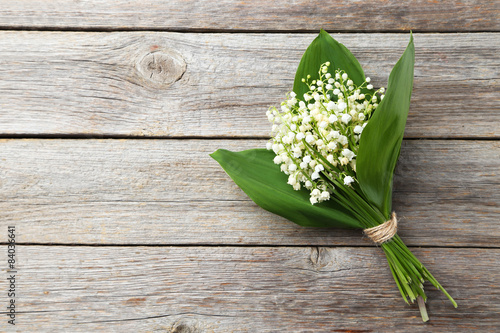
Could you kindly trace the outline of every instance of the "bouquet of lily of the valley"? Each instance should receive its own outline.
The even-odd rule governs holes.
[[[429,281],[449,298],[456,308],[456,303],[432,275],[409,250],[397,234],[397,214],[391,210],[393,174],[399,155],[413,87],[414,53],[413,37],[389,76],[387,91],[383,88],[375,89],[356,59],[345,46],[334,40],[329,34],[322,30],[303,55],[296,74],[293,88],[279,109],[271,107],[266,115],[272,124],[272,138],[267,144],[267,149],[255,149],[238,152],[219,150],[211,155],[218,162],[241,189],[259,206],[303,226],[350,228],[359,228],[384,251],[391,272],[404,300],[408,303],[417,301],[423,320],[428,320],[425,304],[427,298],[422,283]]]

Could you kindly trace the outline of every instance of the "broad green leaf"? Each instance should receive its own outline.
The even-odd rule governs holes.
[[[414,51],[413,36],[411,36],[410,41],[405,51],[391,72],[388,83],[387,92],[361,135],[356,167],[356,173],[361,189],[369,201],[382,212],[388,220],[390,216],[392,203],[392,190],[393,174],[399,154],[409,108],[413,84],[414,66]]]
[[[258,205],[264,209],[281,216],[302,226],[353,228],[362,228],[359,222],[348,211],[332,200],[313,205],[309,201],[309,192],[305,189],[296,192],[287,182],[288,177],[280,171],[279,165],[273,164],[274,152],[263,149],[253,149],[240,152],[232,152],[224,149],[220,149],[210,155],[216,160],[239,187]]]
[[[321,30],[319,35],[313,41],[307,49],[302,57],[295,76],[293,90],[299,99],[303,100],[303,94],[309,90],[306,84],[302,82],[302,79],[307,77],[307,75],[311,75],[311,80],[319,78],[318,72],[322,64],[328,61],[330,62],[329,73],[334,74],[336,69],[340,69],[346,72],[356,85],[361,85],[365,80],[364,73],[358,61],[345,46],[334,39],[325,31]]]

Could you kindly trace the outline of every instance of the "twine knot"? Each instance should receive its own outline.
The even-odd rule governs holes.
[[[364,230],[365,235],[372,240],[375,244],[381,244],[390,240],[396,234],[397,230],[397,217],[395,212],[393,212],[390,220],[387,221],[377,226],[370,228]]]

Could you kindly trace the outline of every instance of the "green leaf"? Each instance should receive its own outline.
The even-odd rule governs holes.
[[[399,154],[409,108],[413,84],[414,66],[414,51],[413,36],[410,36],[410,41],[404,53],[394,67],[390,74],[386,93],[384,98],[377,108],[374,114],[363,131],[360,141],[356,167],[356,173],[361,189],[369,201],[382,212],[385,217],[389,220],[392,203],[392,190],[393,174]]]
[[[280,167],[273,163],[274,152],[263,149],[253,149],[240,152],[232,152],[224,149],[220,149],[210,155],[216,160],[239,187],[258,205],[264,209],[281,216],[302,226],[353,228],[363,228],[353,215],[337,203],[333,199],[313,206],[309,200],[309,191],[305,189],[296,191],[287,183],[288,177],[280,171]]]
[[[319,35],[313,41],[307,49],[302,57],[295,76],[293,91],[297,94],[297,98],[303,101],[303,94],[309,91],[308,86],[301,80],[311,74],[311,80],[319,78],[318,72],[321,65],[328,61],[330,62],[329,72],[333,75],[337,69],[344,70],[356,85],[361,85],[365,80],[363,69],[357,60],[345,46],[334,39],[325,31],[321,30]]]

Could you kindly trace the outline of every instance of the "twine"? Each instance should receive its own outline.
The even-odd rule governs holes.
[[[365,235],[372,240],[375,244],[381,244],[390,240],[396,234],[397,230],[397,217],[395,212],[393,212],[390,220],[387,221],[377,226],[370,228],[364,230]]]

